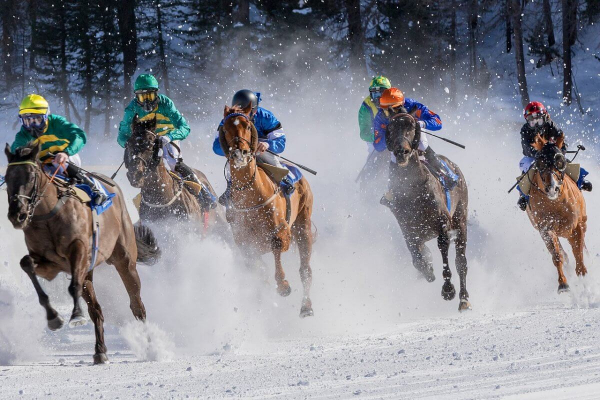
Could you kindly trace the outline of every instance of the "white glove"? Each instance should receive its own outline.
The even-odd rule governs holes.
[[[162,145],[163,146],[164,146],[172,141],[171,140],[167,135],[162,135],[164,136],[159,136],[160,141],[161,139]]]
[[[423,129],[426,127],[426,123],[423,121],[418,121],[420,128]]]

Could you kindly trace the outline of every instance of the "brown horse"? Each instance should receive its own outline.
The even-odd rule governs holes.
[[[546,246],[552,256],[553,261],[558,273],[559,293],[570,290],[563,272],[563,265],[566,258],[558,237],[565,237],[571,246],[576,260],[576,272],[577,276],[586,275],[587,270],[584,264],[583,253],[585,246],[585,238],[587,218],[585,200],[575,181],[565,174],[568,163],[565,157],[560,150],[564,142],[564,138],[557,139],[556,144],[550,143],[545,139],[538,135],[532,145],[539,153],[533,166],[534,170],[529,194],[530,198],[527,213],[533,226],[539,231]]]
[[[286,220],[286,200],[278,186],[271,179],[263,169],[257,166],[255,154],[257,150],[258,140],[257,131],[248,117],[251,105],[246,109],[225,106],[224,115],[224,123],[219,133],[219,140],[230,165],[231,181],[231,195],[233,219],[231,224],[235,242],[249,259],[258,258],[261,254],[272,252],[275,259],[275,276],[278,293],[282,296],[288,296],[291,290],[281,263],[281,253],[289,249],[291,241],[295,240],[299,249],[301,262],[300,273],[304,291],[300,314],[301,317],[313,316],[313,311],[309,293],[312,281],[310,262],[313,240],[311,228],[311,218],[313,203],[313,194],[306,179],[302,178],[295,185],[295,191],[291,196],[291,213],[289,224]]]
[[[94,363],[104,363],[108,360],[104,341],[103,314],[93,287],[93,275],[94,267],[104,262],[115,266],[130,297],[130,307],[136,319],[145,321],[146,313],[140,294],[141,286],[135,261],[148,262],[156,261],[160,253],[151,231],[145,227],[134,227],[127,211],[123,194],[116,184],[111,189],[115,195],[112,206],[98,216],[100,239],[95,265],[90,265],[92,261],[90,244],[93,232],[93,218],[91,208],[71,196],[71,187],[54,184],[37,160],[39,146],[33,142],[12,154],[7,143],[5,151],[8,161],[6,180],[9,203],[8,217],[15,228],[23,230],[29,254],[21,259],[20,264],[31,280],[38,295],[40,304],[46,309],[49,330],[57,330],[63,326],[63,320],[51,305],[48,297],[38,282],[37,275],[51,281],[62,271],[72,275],[69,292],[75,302],[69,325],[76,326],[87,323],[78,302],[82,294],[88,306],[88,312],[95,326],[96,339]]]
[[[391,209],[401,228],[415,268],[420,271],[429,282],[435,281],[435,277],[432,266],[431,254],[425,243],[437,237],[438,248],[442,254],[444,283],[442,287],[442,297],[446,300],[453,300],[456,292],[451,280],[452,275],[449,267],[448,254],[452,232],[455,238],[456,256],[456,266],[460,279],[459,312],[470,309],[469,297],[466,286],[467,264],[466,254],[467,234],[468,192],[465,179],[459,167],[446,158],[441,157],[460,178],[456,187],[447,196],[440,182],[419,159],[418,148],[421,131],[413,116],[403,113],[393,117],[388,126],[386,134],[386,145],[396,158],[397,163],[390,163],[390,189],[392,194]]]
[[[197,188],[188,189],[182,180],[171,175],[165,166],[159,153],[161,149],[161,142],[154,132],[156,128],[156,118],[142,122],[135,116],[132,125],[132,135],[127,142],[124,159],[129,181],[132,186],[141,189],[141,199],[139,214],[142,221],[154,221],[174,217],[181,220],[194,220],[200,224],[202,231],[207,231],[214,228],[219,231],[226,231],[227,227],[222,206],[218,205],[217,208],[208,211],[202,210],[197,198]],[[214,190],[205,175],[198,170],[194,170],[197,177],[214,195]],[[166,147],[161,151],[169,151]]]

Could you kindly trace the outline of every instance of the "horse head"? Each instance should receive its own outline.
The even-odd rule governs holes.
[[[144,185],[144,178],[148,172],[156,167],[160,161],[160,141],[158,136],[154,133],[156,129],[156,117],[148,119],[140,119],[135,114],[131,127],[132,134],[126,145],[124,160],[127,171],[127,176],[130,183],[133,187],[140,188]]]
[[[219,140],[223,151],[235,168],[242,168],[247,166],[254,157],[258,144],[258,134],[253,124],[248,116],[250,111],[251,105],[245,110],[237,106],[231,107],[225,106],[223,124],[219,133]]]
[[[418,147],[421,133],[420,128],[413,116],[407,113],[401,113],[393,116],[390,121],[387,127],[386,138],[386,145],[389,151],[393,153],[397,161],[397,165],[402,167],[407,165],[412,154]]]
[[[565,170],[567,166],[567,160],[561,149],[564,143],[564,139],[560,138],[554,143],[547,140],[538,135],[534,142],[534,146],[538,151],[536,158],[535,165],[543,191],[550,200],[556,200],[559,196],[564,180]]]
[[[38,141],[32,141],[26,145],[17,149],[14,154],[10,151],[10,146],[6,143],[5,152],[8,162],[5,178],[9,203],[8,218],[16,229],[24,229],[28,224],[39,199],[38,193],[42,172],[37,159],[40,149]]]

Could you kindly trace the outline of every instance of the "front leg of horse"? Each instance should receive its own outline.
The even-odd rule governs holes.
[[[419,271],[420,271],[428,282],[432,282],[435,281],[435,275],[433,270],[432,259],[430,251],[423,241],[410,238],[407,238],[406,240],[408,248],[411,254],[412,258],[413,266]]]
[[[20,264],[22,269],[30,278],[38,295],[39,302],[45,309],[47,314],[48,328],[53,331],[60,329],[63,326],[64,322],[58,313],[51,305],[48,297],[41,286],[35,273],[35,264],[33,259],[30,255],[26,255],[21,259]]]
[[[563,271],[563,265],[564,261],[558,236],[554,232],[550,231],[542,231],[541,235],[548,250],[552,256],[552,260],[557,270],[558,274],[558,280],[559,284],[558,291],[559,294],[570,290],[568,283]]]
[[[90,260],[86,245],[80,240],[75,240],[69,247],[69,259],[71,266],[72,279],[68,289],[70,294],[73,298],[74,306],[69,323],[70,328],[86,324],[87,323],[79,303],[79,299],[82,294],[82,284],[87,271]]]
[[[455,288],[451,281],[452,274],[449,267],[448,252],[450,240],[448,236],[446,231],[442,231],[438,237],[437,241],[438,243],[438,247],[440,251],[442,256],[443,266],[443,276],[444,282],[441,293],[443,298],[448,301],[453,299],[456,293]]]
[[[275,278],[277,286],[277,290],[280,295],[286,297],[291,293],[291,289],[289,284],[285,277],[285,273],[282,267],[281,259],[282,243],[282,239],[275,237],[272,241],[272,251],[274,255],[275,263]]]
[[[96,343],[95,345],[94,364],[103,364],[108,362],[107,349],[104,340],[104,329],[103,325],[104,321],[102,310],[97,300],[92,281],[93,279],[93,271],[89,272],[83,285],[83,289],[82,294],[88,306],[88,313],[94,324],[95,328]]]
[[[312,251],[312,239],[311,224],[307,223],[299,227],[294,229],[296,241],[299,250],[301,263],[300,270],[300,274],[304,289],[300,315],[301,318],[315,315],[312,308],[312,302],[310,298],[310,290],[312,283],[312,272],[310,264],[310,260]]]
[[[466,286],[466,278],[468,269],[467,266],[466,249],[467,239],[466,228],[467,230],[466,221],[459,224],[461,225],[457,230],[457,234],[455,242],[456,250],[456,266],[460,282],[460,291],[459,296],[460,300],[459,307],[459,311],[463,311],[472,309],[469,300],[469,295]]]
[[[584,276],[588,273],[584,263],[583,251],[585,246],[585,230],[581,222],[574,230],[573,234],[568,238],[570,244],[576,261],[576,274],[579,276]]]

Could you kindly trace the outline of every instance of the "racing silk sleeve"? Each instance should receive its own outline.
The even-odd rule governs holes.
[[[523,155],[527,157],[536,157],[537,152],[531,145],[536,135],[535,131],[529,128],[527,123],[522,126],[520,133],[521,135],[521,140]]]
[[[188,123],[175,106],[172,100],[165,96],[160,94],[160,107],[170,121],[174,128],[166,135],[172,140],[182,140],[186,139],[190,132],[190,129]]]
[[[405,98],[405,107],[409,113],[415,116],[419,121],[422,121],[426,124],[425,129],[432,131],[437,131],[442,129],[442,123],[441,118],[437,114],[430,110],[424,105],[410,98]]]
[[[560,138],[564,138],[564,132],[551,120],[549,120],[546,125],[545,134],[546,138],[555,140],[555,141]],[[562,149],[563,153],[567,151],[568,146],[565,139]]]
[[[77,154],[84,146],[87,141],[87,136],[85,132],[75,124],[68,121],[63,116],[54,115],[49,116],[48,129],[52,131],[54,135],[59,138],[63,138],[69,141],[68,146],[63,151],[70,156]]]
[[[363,102],[359,110],[358,117],[359,126],[360,132],[360,137],[363,141],[371,143],[374,141],[373,123],[374,117],[377,113],[377,109],[375,105],[370,101],[370,97],[367,97]]]
[[[221,128],[223,125],[223,120],[222,120],[219,125],[216,134],[215,138],[213,142],[213,152],[217,155],[221,156],[225,156],[225,154],[222,149],[220,143],[219,137]]]
[[[268,144],[270,150],[278,154],[282,153],[285,149],[286,139],[281,123],[277,119],[270,111],[263,109],[259,107],[253,119],[253,121],[257,130],[260,142],[263,142]]]
[[[31,141],[35,139],[23,128],[21,128],[21,130],[16,134],[15,139],[11,146],[11,153],[15,154],[17,148],[22,147],[28,144]]]
[[[375,150],[379,152],[386,150],[386,140],[385,136],[387,128],[388,123],[388,119],[383,110],[379,110],[373,121],[373,126],[374,138],[373,145]]]
[[[132,133],[131,130],[131,125],[133,121],[135,114],[135,99],[129,103],[130,104],[126,107],[123,119],[119,125],[119,131],[117,139],[118,144],[123,148],[125,148],[126,144]]]

